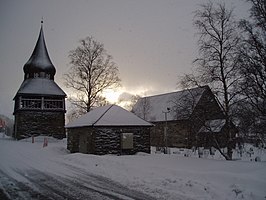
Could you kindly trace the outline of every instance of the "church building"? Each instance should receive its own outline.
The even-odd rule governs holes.
[[[65,136],[65,101],[66,95],[64,91],[55,83],[54,78],[56,70],[50,59],[45,42],[43,30],[43,21],[42,23],[38,39],[36,45],[30,58],[24,66],[24,80],[22,83],[13,100],[15,101],[14,108],[15,123],[13,137],[17,139],[21,139],[32,136],[44,135],[59,138],[64,138]]]

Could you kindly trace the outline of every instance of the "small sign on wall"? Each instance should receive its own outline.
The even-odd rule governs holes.
[[[121,136],[121,143],[122,149],[133,149],[133,133],[122,133]]]

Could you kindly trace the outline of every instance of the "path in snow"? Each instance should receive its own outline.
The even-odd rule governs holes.
[[[20,142],[9,140],[0,140],[0,160],[0,199],[50,199],[54,199],[58,200],[63,199],[96,199],[118,199],[155,199],[138,191],[132,190],[107,178],[91,174],[82,169],[61,161],[60,159],[56,159],[56,155],[52,155],[48,160],[47,151],[44,155],[45,148],[40,151],[37,149],[28,148],[28,146],[34,146],[42,144],[32,144],[28,142]],[[29,151],[31,150],[36,151],[35,153]]]
[[[75,177],[70,177],[66,178],[46,173],[36,170],[32,170],[20,172],[19,170],[15,172],[27,179],[27,182],[22,182],[15,179],[0,171],[2,189],[0,191],[0,195],[1,199],[26,199],[24,200],[33,199],[57,199],[55,200],[66,199],[70,200],[79,199],[122,199],[154,199],[147,195],[137,192],[105,178],[91,175],[87,174],[84,177],[84,174],[79,174]]]

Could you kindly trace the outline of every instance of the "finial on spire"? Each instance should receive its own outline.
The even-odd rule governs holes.
[[[41,26],[43,23],[43,16],[41,20]]]

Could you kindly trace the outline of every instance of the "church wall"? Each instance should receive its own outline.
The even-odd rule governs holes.
[[[188,141],[190,129],[189,131],[189,121],[187,120],[176,120],[174,121],[168,121],[167,124],[167,133],[165,137],[165,133],[166,123],[164,122],[154,122],[152,123],[156,125],[155,126],[151,128],[151,146],[162,147],[168,146],[169,147],[173,147],[184,148],[188,146]],[[167,140],[166,142],[166,138],[167,136]]]
[[[158,147],[163,147],[167,145],[168,147],[189,148],[199,145],[198,142],[197,134],[199,130],[204,124],[206,120],[213,119],[223,119],[224,115],[214,96],[210,90],[206,90],[203,94],[193,111],[189,119],[183,120],[178,120],[168,121],[167,124],[168,129],[167,132],[167,144],[165,142],[164,129],[165,131],[166,123],[164,122],[151,122],[156,125],[151,129],[151,145]]]

